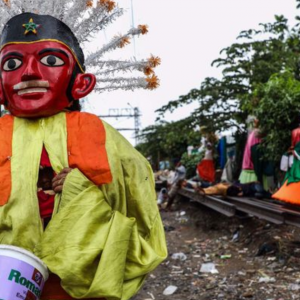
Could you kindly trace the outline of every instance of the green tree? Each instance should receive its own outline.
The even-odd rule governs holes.
[[[194,111],[188,119],[193,123],[196,119],[198,124],[207,126],[211,132],[235,128],[241,137],[246,129],[245,122],[249,114],[255,114],[260,121],[260,127],[263,137],[262,145],[266,157],[278,163],[281,156],[290,145],[290,132],[294,125],[300,110],[299,91],[300,70],[299,65],[300,42],[299,37],[300,17],[296,16],[297,24],[289,29],[288,20],[283,16],[275,16],[275,21],[271,23],[259,24],[259,30],[253,29],[242,31],[237,38],[237,42],[221,51],[221,57],[213,61],[212,65],[222,70],[222,75],[220,79],[209,77],[204,79],[199,89],[192,89],[188,94],[181,96],[176,100],[170,102],[158,110],[160,117],[167,112],[195,101],[199,102],[199,108]],[[300,0],[296,0],[297,8],[300,8]],[[241,144],[238,152],[242,153],[243,149]]]
[[[259,118],[261,130],[264,137],[262,145],[265,149],[265,154],[270,159],[277,161],[290,144],[290,132],[299,113],[299,97],[298,92],[300,76],[299,60],[300,46],[299,34],[300,22],[300,17],[296,16],[297,24],[289,29],[288,20],[283,16],[275,16],[274,23],[260,23],[258,29],[243,30],[239,35],[236,42],[221,51],[220,58],[213,61],[212,65],[222,70],[222,78],[205,78],[198,89],[193,89],[187,94],[183,95],[157,110],[160,120],[167,111],[171,112],[180,107],[195,101],[199,102],[199,108],[192,112],[190,116],[176,124],[185,124],[186,128],[195,128],[195,124],[207,126],[209,132],[223,131],[227,129],[236,129],[239,136],[243,137],[246,130],[245,122],[249,114],[254,114]],[[161,124],[168,132],[174,132],[175,141],[171,138],[161,152],[164,156],[168,156],[171,150],[176,155],[185,148],[188,143],[185,138],[181,149],[177,152],[173,146],[180,138],[178,126],[171,124]],[[296,0],[297,8],[300,8],[300,0]],[[242,154],[242,144],[238,150]],[[144,132],[146,136],[149,132]]]
[[[177,108],[195,101],[199,102],[199,108],[192,113],[190,120],[197,119],[200,124],[208,126],[213,131],[222,130],[230,128],[245,128],[244,124],[248,114],[253,113],[253,110],[259,100],[254,94],[257,84],[267,83],[272,74],[281,72],[286,69],[292,70],[295,75],[299,74],[298,59],[300,50],[299,33],[299,23],[290,30],[287,24],[287,19],[283,16],[275,16],[275,23],[260,24],[260,29],[256,30],[252,29],[241,32],[237,38],[243,42],[233,44],[221,51],[221,57],[212,62],[212,65],[222,69],[222,79],[208,77],[204,79],[199,89],[193,89],[187,95],[180,96],[178,100],[171,101],[157,111],[162,117],[166,111],[172,111]]]
[[[195,176],[196,174],[196,169],[197,165],[203,157],[205,153],[201,153],[193,154],[189,156],[187,152],[183,154],[181,160],[186,169],[186,178],[191,178]]]
[[[272,75],[267,83],[258,84],[253,94],[260,100],[254,108],[254,113],[260,121],[259,127],[263,138],[262,148],[267,159],[278,162],[284,152],[288,149],[291,144],[291,130],[298,126],[300,107],[300,82],[295,79],[293,72],[287,70],[285,72]]]
[[[149,126],[143,129],[138,138],[142,141],[135,148],[142,153],[146,157],[150,157],[152,164],[157,168],[159,160],[168,160],[172,162],[176,159],[180,159],[183,153],[187,152],[187,145],[199,145],[200,140],[200,136],[199,132],[195,130],[196,126],[189,118],[183,120],[172,122],[161,121],[157,124]]]

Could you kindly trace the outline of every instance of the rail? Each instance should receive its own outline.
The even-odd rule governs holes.
[[[259,199],[243,197],[227,197],[207,195],[203,195],[196,192],[195,190],[187,188],[181,188],[178,192],[178,194],[201,204],[219,212],[220,213],[228,217],[232,217],[236,215],[240,212],[263,219],[275,224],[287,224],[300,227],[300,207],[266,199],[259,200]]]

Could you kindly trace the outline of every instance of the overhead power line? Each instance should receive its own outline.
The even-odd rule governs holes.
[[[140,128],[140,117],[141,115],[138,107],[132,107],[130,108],[124,108],[118,109],[120,108],[113,109],[109,109],[109,111],[107,115],[100,115],[97,117],[102,118],[112,118],[116,119],[121,118],[134,118],[134,128],[116,128],[116,130],[121,131],[134,131],[135,137],[135,141],[136,145],[138,141],[138,136]]]

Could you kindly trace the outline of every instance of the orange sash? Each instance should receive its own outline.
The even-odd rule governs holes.
[[[6,204],[10,196],[11,190],[11,161],[10,161],[12,154],[12,144],[13,126],[14,120],[11,115],[6,115],[0,118],[0,180],[1,184],[0,193],[0,206]]]
[[[104,126],[101,120],[97,116],[87,113],[74,112],[70,113],[66,113],[67,122],[68,150],[68,159],[70,168],[77,168],[94,183],[98,185],[109,183],[112,181],[112,177],[107,156],[105,144],[106,140],[106,135]]]
[[[67,137],[68,159],[70,168],[77,168],[88,178],[95,184],[98,185],[109,183],[112,181],[112,175],[111,173],[105,146],[106,138],[105,128],[101,120],[97,116],[87,113],[74,112],[70,113],[66,113],[67,125]],[[14,117],[10,115],[6,115],[0,118],[0,180],[1,184],[0,195],[0,206],[5,205],[8,201],[11,191],[11,164],[10,159],[12,155],[12,144]]]

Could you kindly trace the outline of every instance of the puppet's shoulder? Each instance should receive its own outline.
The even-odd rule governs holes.
[[[134,147],[125,137],[109,124],[102,120],[102,123],[104,127],[106,136],[106,148],[109,153],[109,149],[112,152],[122,160],[133,160],[131,159],[144,161],[146,160],[143,155],[134,148]]]
[[[9,114],[7,114],[1,117],[0,118],[0,125],[4,126],[4,125],[8,126],[13,124],[14,117],[11,115]]]
[[[1,117],[0,118],[0,139],[1,141],[11,139],[12,137],[13,131],[14,117],[11,115],[5,115]]]
[[[73,112],[67,114],[68,139],[73,139],[80,143],[82,143],[87,146],[93,141],[105,148],[110,164],[119,162],[126,163],[131,163],[148,164],[148,162],[131,144],[127,139],[108,123],[93,114],[82,112]]]

